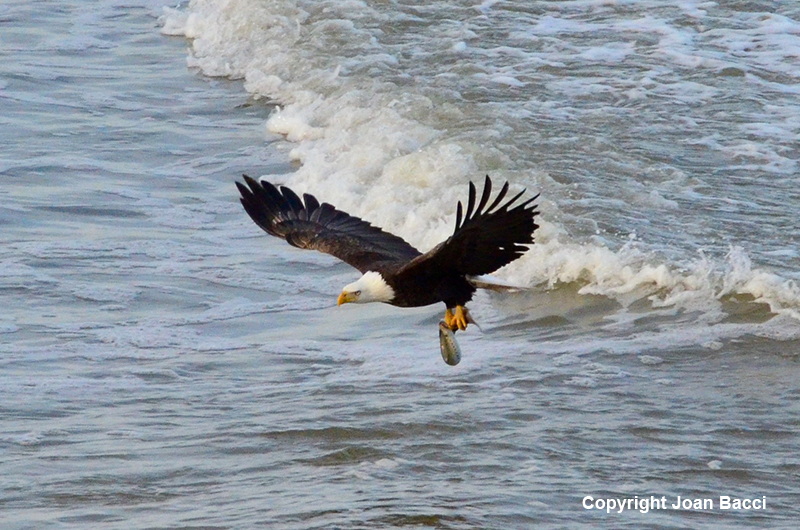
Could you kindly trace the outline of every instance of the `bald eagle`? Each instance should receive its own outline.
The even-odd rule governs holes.
[[[321,203],[312,195],[304,193],[302,201],[289,187],[277,186],[265,181],[258,182],[244,174],[244,183],[236,182],[244,209],[258,226],[271,235],[285,239],[289,244],[302,249],[312,249],[333,255],[359,270],[364,276],[343,288],[337,304],[382,302],[401,307],[418,307],[443,302],[446,307],[444,322],[452,331],[465,330],[471,319],[465,306],[472,298],[482,275],[487,275],[520,257],[534,241],[533,235],[538,226],[535,222],[537,195],[515,205],[524,190],[501,205],[509,189],[508,181],[489,205],[493,183],[487,175],[479,202],[475,185],[470,181],[466,213],[459,201],[457,206],[455,228],[452,236],[424,254],[401,238],[337,209],[328,203]]]

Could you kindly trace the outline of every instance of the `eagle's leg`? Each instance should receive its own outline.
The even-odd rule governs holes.
[[[444,320],[446,325],[453,331],[462,330],[466,329],[469,321],[471,321],[467,308],[461,305],[457,305],[455,309],[455,315],[450,308],[446,309]]]

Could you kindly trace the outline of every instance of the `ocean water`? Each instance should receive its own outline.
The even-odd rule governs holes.
[[[797,235],[800,231],[800,7],[795,2],[515,1],[460,2],[195,0],[177,5],[157,0],[57,0],[47,5],[11,0],[0,5],[0,305],[0,526],[4,529],[377,528],[795,528],[800,516],[800,258]],[[514,293],[478,293],[469,307],[481,326],[458,334],[464,360],[454,368],[441,362],[437,337],[442,308],[336,307],[336,295],[359,274],[330,256],[297,250],[260,232],[240,207],[233,181],[243,173],[290,185],[401,235],[424,251],[448,236],[470,180],[509,180],[513,189],[541,193],[542,226],[529,253],[496,275],[527,289]],[[668,509],[614,513],[583,507],[585,499],[666,497]],[[722,510],[719,496],[766,500],[766,510]],[[670,509],[677,497],[714,500],[712,509]]]

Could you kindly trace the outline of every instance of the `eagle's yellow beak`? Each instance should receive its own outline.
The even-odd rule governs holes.
[[[356,295],[354,293],[342,292],[339,296],[338,298],[337,305],[340,306],[343,304],[352,302],[356,299]]]

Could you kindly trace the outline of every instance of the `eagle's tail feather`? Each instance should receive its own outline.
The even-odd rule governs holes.
[[[477,288],[502,292],[513,292],[529,289],[526,287],[517,285],[490,275],[467,276],[468,281]]]

